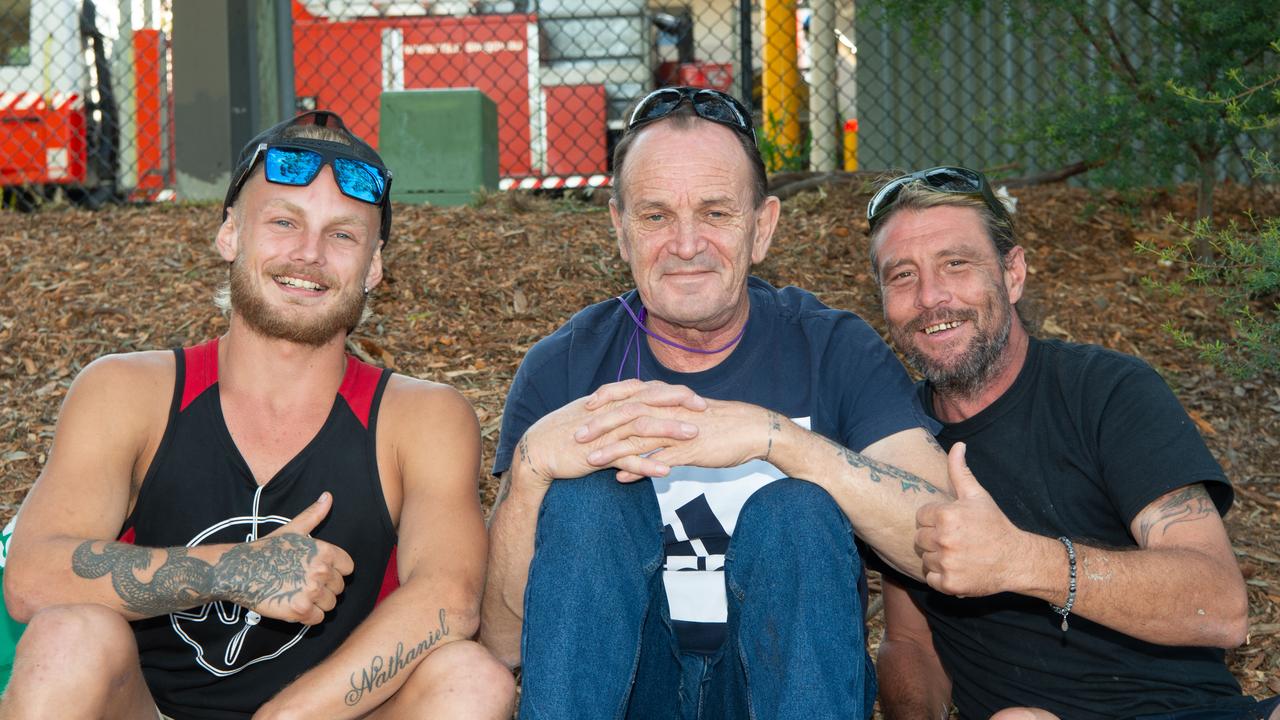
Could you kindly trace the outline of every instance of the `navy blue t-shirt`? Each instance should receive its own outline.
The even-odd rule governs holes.
[[[685,385],[707,398],[747,402],[769,408],[855,451],[895,433],[919,426],[933,432],[937,426],[924,414],[904,369],[877,333],[855,314],[829,309],[808,292],[792,287],[777,289],[753,276],[748,284],[751,309],[741,342],[716,366],[704,371],[681,374],[659,364],[622,302],[638,315],[642,306],[635,291],[584,309],[531,349],[520,366],[507,399],[493,472],[498,475],[510,468],[514,447],[527,428],[541,417],[611,382],[633,378]],[[663,573],[673,624],[684,651],[713,652],[723,639],[726,610],[723,580],[723,559],[742,503],[753,491],[783,475],[770,463],[754,461],[736,468],[720,469],[678,467],[666,478],[652,479],[663,516],[667,563]]]

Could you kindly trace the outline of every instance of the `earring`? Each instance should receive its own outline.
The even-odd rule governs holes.
[[[367,296],[370,292],[370,288],[366,286],[364,287],[363,288],[363,294]]]

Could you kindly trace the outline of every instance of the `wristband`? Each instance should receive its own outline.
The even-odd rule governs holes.
[[[1071,540],[1063,535],[1057,539],[1065,546],[1068,557],[1069,567],[1069,582],[1067,599],[1064,606],[1058,606],[1050,603],[1051,609],[1062,617],[1061,629],[1065,633],[1068,629],[1068,617],[1074,605],[1077,588],[1077,560],[1074,546]]]

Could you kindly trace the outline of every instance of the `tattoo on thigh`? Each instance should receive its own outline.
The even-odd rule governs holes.
[[[1157,528],[1161,537],[1174,525],[1197,520],[1217,513],[1216,508],[1202,484],[1194,484],[1165,495],[1151,510],[1144,512],[1140,525],[1138,539],[1140,547],[1147,547]]]
[[[440,642],[442,638],[449,635],[449,629],[446,622],[446,612],[442,607],[438,612],[439,625],[414,647],[407,649],[403,642],[397,642],[394,651],[384,656],[378,655],[373,657],[368,666],[360,671],[358,676],[354,671],[350,677],[350,690],[346,693],[344,700],[347,706],[354,706],[360,702],[366,694],[381,688]]]
[[[883,464],[861,454],[855,452],[828,439],[824,438],[837,452],[840,457],[851,467],[861,469],[866,469],[872,482],[879,484],[886,478],[896,479],[900,484],[901,492],[925,492],[929,494],[934,494],[938,492],[938,488],[928,481],[913,474],[890,465]]]

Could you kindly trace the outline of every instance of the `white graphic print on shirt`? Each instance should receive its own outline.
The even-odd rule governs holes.
[[[727,602],[723,571],[725,554],[743,506],[749,497],[760,488],[786,475],[767,461],[755,460],[733,468],[673,467],[668,477],[652,479],[663,521],[666,562],[663,577],[672,621],[686,633],[707,630],[720,634],[727,619]],[[810,429],[810,417],[791,419],[806,429]]]

